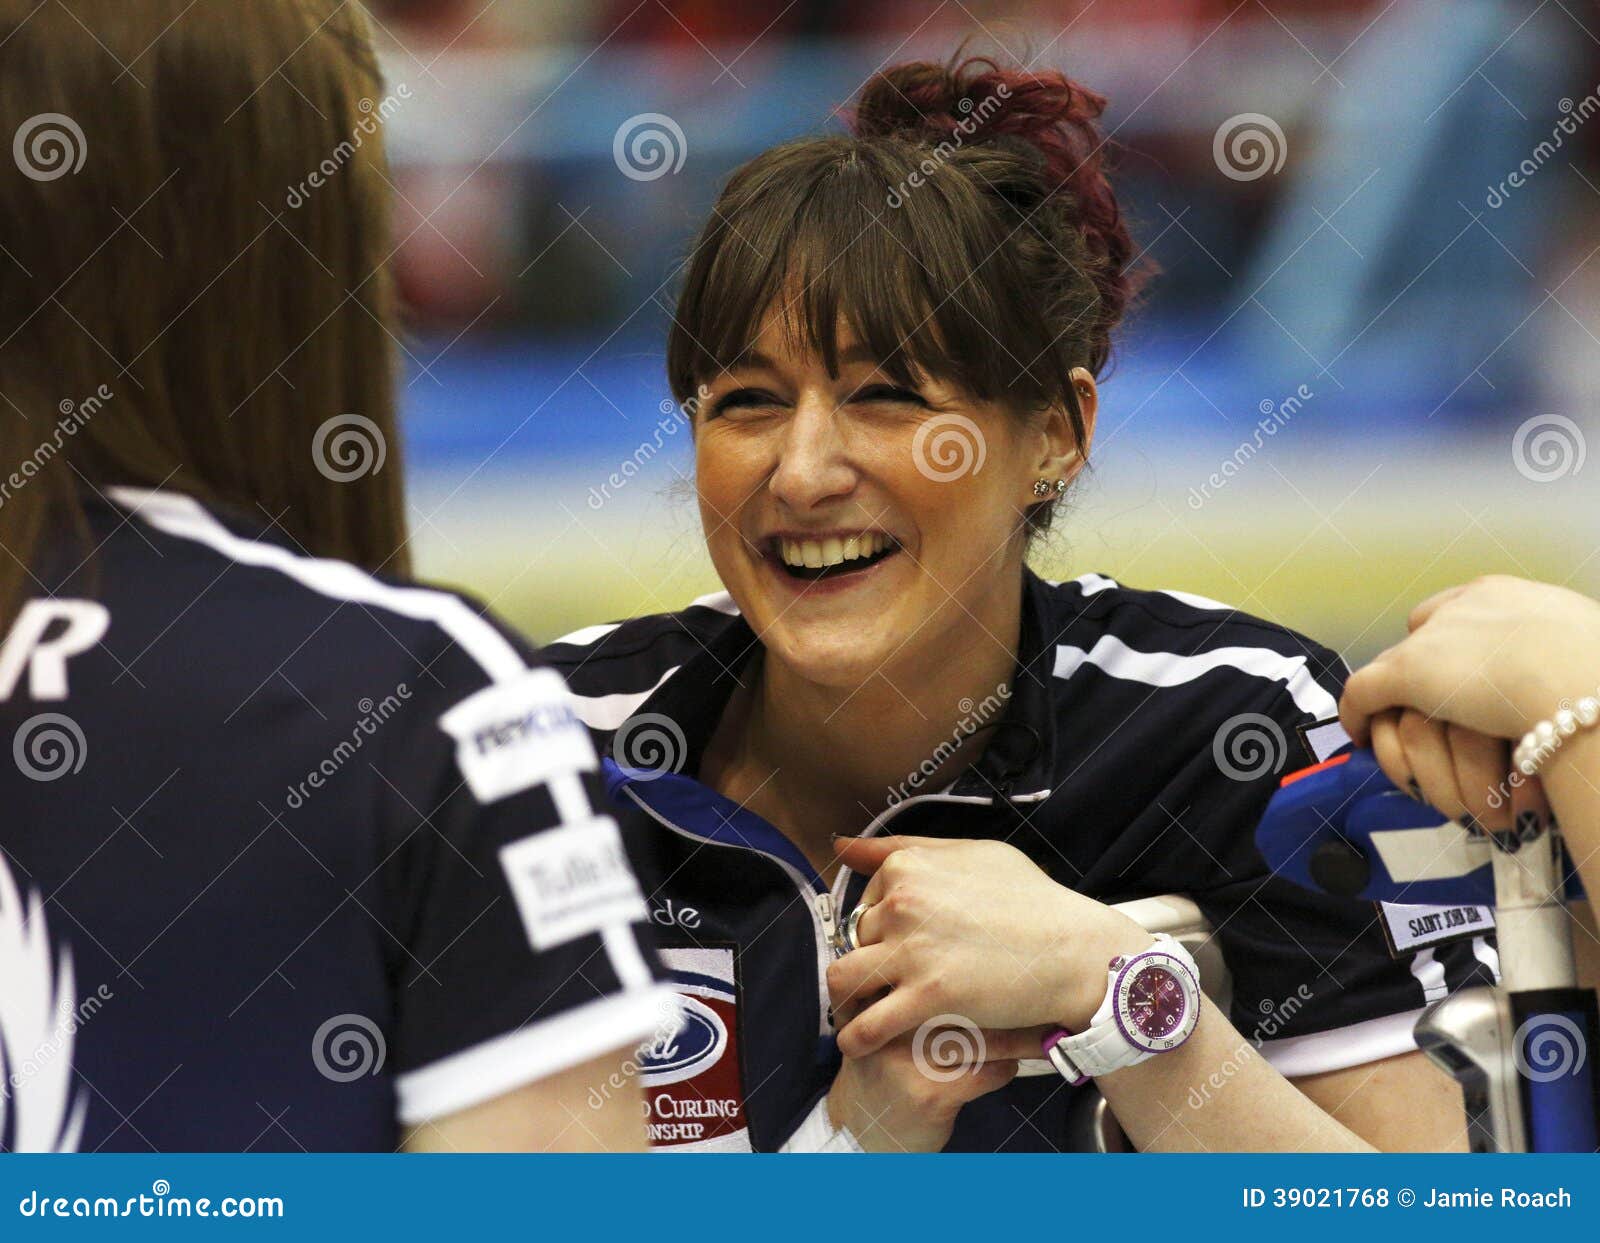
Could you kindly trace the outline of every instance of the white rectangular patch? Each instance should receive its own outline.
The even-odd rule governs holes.
[[[616,822],[607,816],[544,831],[501,848],[499,856],[533,947],[541,951],[613,925],[625,925],[647,919],[645,903],[624,850]]]
[[[1340,749],[1352,741],[1344,729],[1339,719],[1335,717],[1328,720],[1316,722],[1301,728],[1306,747],[1317,763],[1323,762]]]
[[[1402,904],[1379,902],[1382,918],[1391,945],[1397,954],[1466,937],[1483,935],[1494,931],[1495,921],[1492,907],[1467,905],[1451,906]]]
[[[550,669],[534,669],[512,680],[492,685],[466,698],[441,716],[439,725],[455,739],[458,764],[469,787],[480,803],[491,803],[557,776],[596,769],[597,761],[590,736],[576,714],[572,698],[560,676]]]

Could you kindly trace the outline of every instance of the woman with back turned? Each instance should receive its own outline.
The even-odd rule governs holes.
[[[699,1147],[1050,1150],[1068,1145],[1077,1085],[1093,1077],[1132,1140],[1143,1149],[1450,1147],[1465,1143],[1460,1093],[1416,1051],[1410,1028],[1426,1001],[1494,970],[1487,940],[1390,948],[1375,910],[1315,898],[1268,874],[1251,835],[1277,777],[1338,747],[1339,657],[1283,627],[1182,592],[1133,590],[1097,573],[1049,583],[1027,569],[1027,556],[1087,463],[1111,341],[1137,283],[1136,250],[1103,163],[1102,98],[1059,74],[968,63],[898,65],[865,85],[848,133],[793,142],[758,155],[732,175],[692,253],[668,346],[669,382],[693,413],[697,491],[708,551],[726,590],[677,613],[588,628],[549,648],[598,739],[615,796],[653,818],[636,854],[686,1007],[712,1010],[725,1033],[690,1066],[662,1064],[647,1082],[657,1143]],[[1157,940],[1108,904],[1171,892],[1192,894],[1214,927],[1234,985],[1230,1012],[1200,997],[1182,947]],[[1013,1077],[1049,1052],[1051,1073]]]
[[[634,925],[646,912],[594,779],[595,757],[557,676],[470,601],[409,584],[394,404],[388,184],[372,111],[385,94],[359,8],[336,0],[0,0],[0,128],[16,158],[0,162],[0,629],[0,796],[7,810],[0,831],[0,1149],[160,1150],[642,1147],[637,1087],[590,1095],[655,1026],[660,992]]]

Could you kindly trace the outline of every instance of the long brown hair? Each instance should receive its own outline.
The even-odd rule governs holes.
[[[1108,176],[1109,146],[1098,125],[1107,100],[1058,72],[1003,67],[983,57],[896,65],[870,79],[856,102],[848,134],[803,139],[770,149],[735,170],[693,250],[668,338],[667,377],[680,403],[747,349],[769,309],[782,300],[784,326],[836,371],[838,327],[842,318],[897,381],[906,384],[914,371],[954,380],[979,398],[999,400],[1019,418],[1053,406],[1069,412],[1081,451],[1087,434],[1070,372],[1080,365],[1101,376],[1111,357],[1112,335],[1155,265],[1141,261]],[[1042,502],[1029,513],[1030,529],[1045,527],[1054,506]]]
[[[177,489],[275,521],[310,553],[407,573],[400,455],[394,417],[393,294],[387,271],[389,196],[379,125],[382,80],[359,6],[330,0],[0,0],[0,545],[0,610],[13,605],[42,539],[61,522],[81,521],[80,495],[118,483]],[[338,420],[351,416],[382,443],[381,470],[340,470]]]

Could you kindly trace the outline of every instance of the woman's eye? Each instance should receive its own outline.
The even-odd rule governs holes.
[[[926,405],[926,401],[919,393],[903,387],[885,384],[877,384],[864,387],[853,394],[849,400],[853,402],[894,402],[921,405]]]
[[[718,416],[731,411],[775,406],[780,404],[774,395],[763,390],[744,388],[731,391],[712,404],[712,416]]]

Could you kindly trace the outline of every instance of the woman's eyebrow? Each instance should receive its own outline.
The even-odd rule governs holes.
[[[737,370],[757,370],[774,371],[778,370],[776,363],[768,356],[752,348],[742,352],[729,361],[723,370],[728,373]]]

